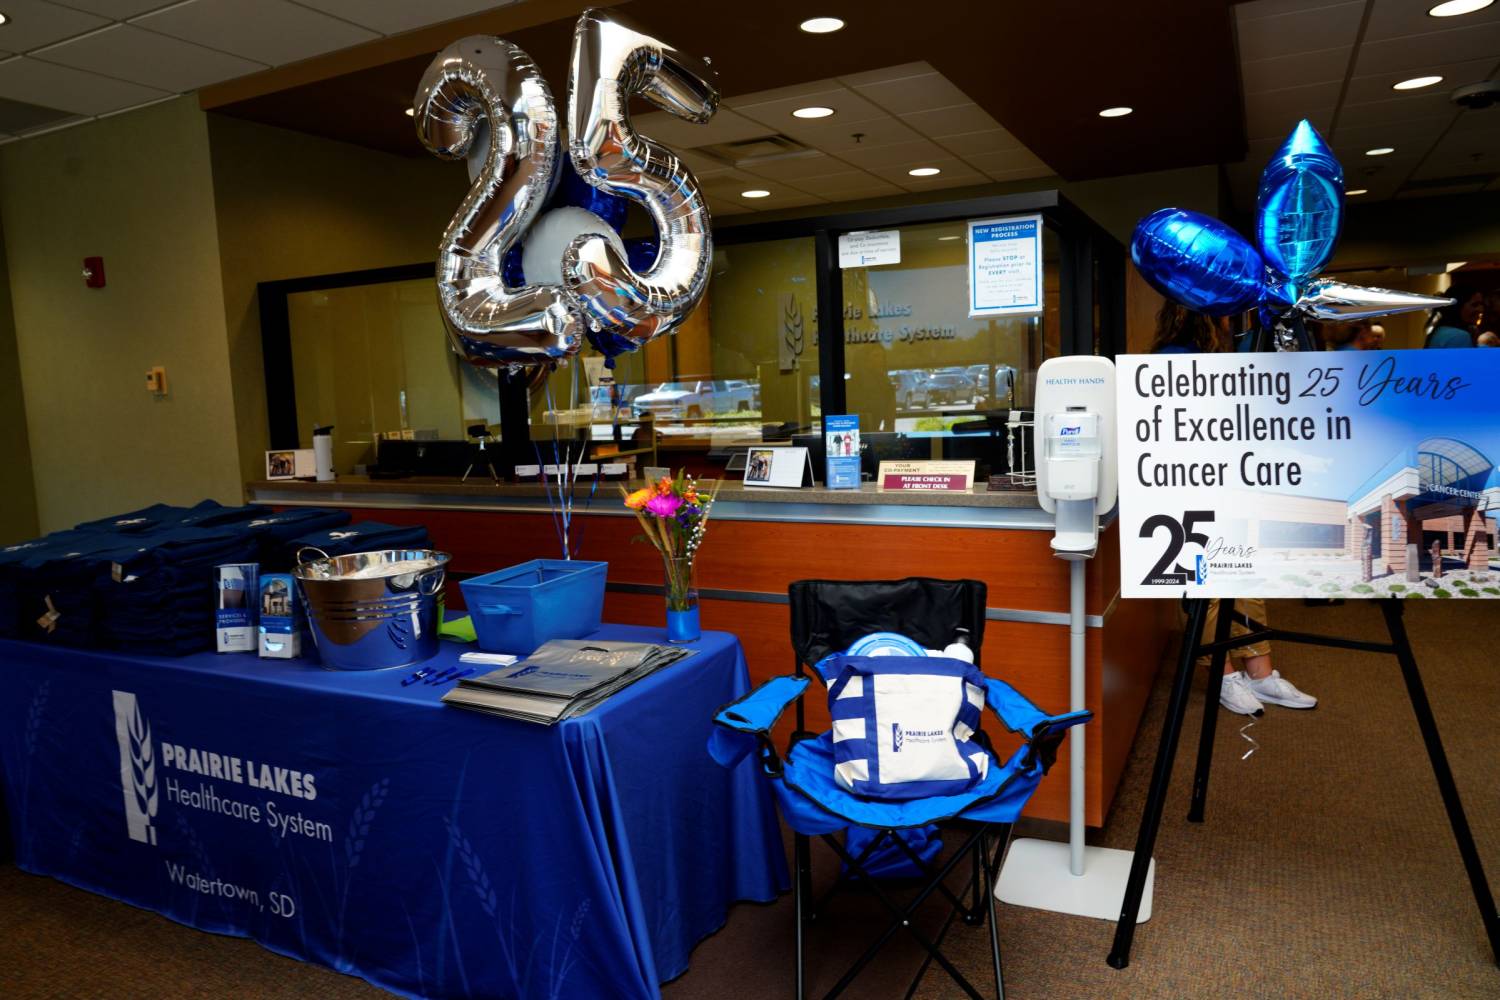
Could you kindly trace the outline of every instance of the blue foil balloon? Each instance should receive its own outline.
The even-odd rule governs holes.
[[[1263,171],[1257,197],[1256,238],[1266,263],[1285,276],[1299,295],[1332,257],[1341,230],[1344,185],[1343,170],[1332,151],[1310,123],[1304,120],[1297,125]]]
[[[627,199],[614,196],[588,184],[574,170],[560,170],[562,178],[547,207],[575,206],[585,209],[600,217],[617,233],[621,232],[625,224],[628,205]]]
[[[1228,315],[1246,310],[1260,303],[1265,290],[1266,266],[1253,246],[1228,225],[1200,213],[1167,207],[1144,218],[1136,227],[1131,242],[1131,258],[1144,278],[1161,294],[1190,308],[1211,315]]]
[[[624,241],[627,253],[627,258],[630,268],[638,273],[644,273],[655,263],[659,250],[659,243],[655,238],[638,237]]]

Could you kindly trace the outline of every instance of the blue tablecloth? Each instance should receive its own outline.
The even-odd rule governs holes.
[[[410,669],[346,674],[243,654],[153,658],[0,641],[0,758],[17,862],[23,868],[150,909],[204,930],[252,937],[276,952],[320,962],[403,994],[471,997],[656,997],[659,983],[685,972],[694,943],[722,926],[733,900],[769,900],[788,885],[783,848],[768,788],[748,764],[728,773],[710,760],[704,747],[713,712],[749,689],[743,656],[733,636],[707,632],[693,655],[626,689],[587,715],[547,728],[442,706],[440,687],[399,685]],[[661,641],[662,630],[606,625],[598,637]],[[462,648],[444,642],[436,667],[454,664]]]

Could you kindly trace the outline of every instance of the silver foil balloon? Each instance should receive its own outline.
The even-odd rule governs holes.
[[[633,129],[627,110],[631,98],[638,95],[678,117],[702,124],[716,112],[719,100],[715,74],[705,61],[679,52],[613,11],[593,9],[582,14],[574,30],[568,111],[570,154],[575,169],[590,185],[643,204],[655,224],[660,248],[655,262],[641,274],[631,269],[624,255],[599,236],[580,236],[564,252],[563,278],[589,325],[591,339],[607,357],[633,350],[681,324],[699,303],[708,283],[712,254],[709,208],[691,171],[669,150]]]
[[[1312,319],[1328,321],[1349,321],[1443,307],[1453,303],[1451,298],[1354,285],[1322,278],[1313,280],[1295,305],[1295,310]]]
[[[436,277],[443,317],[454,349],[468,362],[483,365],[550,365],[576,352],[581,344],[582,325],[568,293],[557,285],[529,285],[518,290],[505,287],[501,267],[507,250],[523,236],[541,210],[559,163],[557,108],[547,84],[530,57],[515,45],[491,36],[470,36],[451,44],[436,56],[421,80],[414,103],[414,118],[419,139],[428,150],[442,159],[465,159],[483,131],[488,131],[488,154],[468,193],[443,235],[437,256]]]

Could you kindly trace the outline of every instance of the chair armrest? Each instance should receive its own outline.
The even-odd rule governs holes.
[[[708,748],[711,756],[724,767],[732,767],[754,750],[758,742],[770,747],[769,733],[787,707],[801,695],[811,681],[805,677],[782,676],[773,678],[739,699],[721,708],[713,718],[715,726],[710,735]]]
[[[1049,716],[1008,684],[995,678],[985,677],[986,705],[993,711],[1010,732],[1020,734],[1026,741],[1027,764],[1033,759],[1040,761],[1044,774],[1055,761],[1059,746],[1071,727],[1088,722],[1092,719],[1092,712],[1086,710]]]

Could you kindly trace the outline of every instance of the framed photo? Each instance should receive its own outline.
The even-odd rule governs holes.
[[[317,472],[313,449],[288,449],[266,451],[266,479],[271,480],[286,480],[300,478],[313,478]]]

